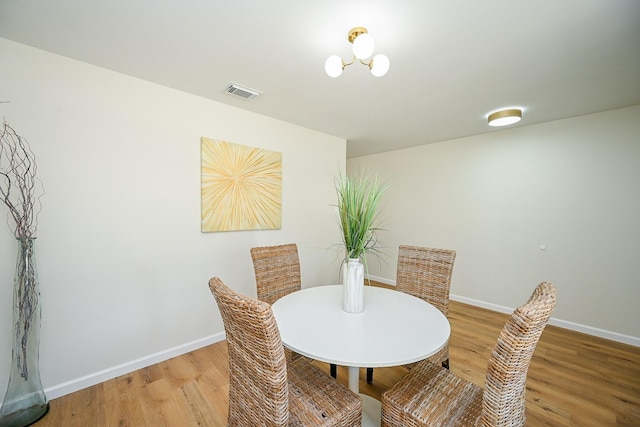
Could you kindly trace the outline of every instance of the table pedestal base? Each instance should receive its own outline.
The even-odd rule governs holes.
[[[359,392],[359,367],[348,367],[348,383],[349,389],[356,393],[361,397],[363,405],[362,424],[363,427],[380,427],[381,423],[381,402],[370,396],[360,393]]]
[[[348,385],[349,389],[356,393],[359,393],[359,367],[355,367],[349,366],[348,369]]]
[[[368,396],[369,395],[360,394],[363,404],[362,427],[380,427],[381,423],[381,402],[372,397]]]

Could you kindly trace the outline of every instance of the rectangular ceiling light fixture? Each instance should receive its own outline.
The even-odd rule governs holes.
[[[232,82],[226,87],[226,92],[246,99],[251,99],[255,98],[261,94],[261,92],[254,89],[242,86]]]

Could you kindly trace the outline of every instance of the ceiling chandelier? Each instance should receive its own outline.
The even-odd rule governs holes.
[[[364,27],[355,27],[348,32],[348,40],[353,46],[353,58],[350,62],[346,63],[337,55],[333,55],[328,58],[325,63],[325,71],[331,77],[337,77],[341,75],[345,67],[355,63],[357,60],[364,65],[369,67],[372,74],[377,77],[384,76],[388,71],[390,66],[390,62],[387,56],[382,54],[378,54],[374,56],[369,61],[365,61],[373,54],[375,43],[373,38]]]

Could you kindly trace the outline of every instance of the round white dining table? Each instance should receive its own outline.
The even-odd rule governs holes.
[[[272,306],[283,344],[295,352],[320,361],[348,367],[349,388],[359,394],[359,367],[375,367],[396,366],[418,361],[434,354],[446,345],[450,334],[450,326],[446,317],[437,308],[421,299],[395,290],[365,285],[364,296],[364,311],[357,314],[348,313],[342,310],[343,285],[328,285],[301,289],[279,299]],[[363,399],[363,425],[380,425],[380,402],[368,396],[360,394]]]

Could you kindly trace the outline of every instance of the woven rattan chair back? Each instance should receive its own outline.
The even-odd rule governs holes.
[[[274,246],[255,247],[250,250],[254,267],[257,290],[257,298],[269,304],[273,304],[278,299],[290,293],[301,289],[301,279],[299,258],[296,244],[292,243]]]
[[[488,364],[483,388],[428,360],[421,361],[394,385],[382,394],[382,427],[427,427],[456,426],[511,427],[525,427],[525,397],[527,372],[534,350],[556,304],[556,289],[551,283],[543,282],[538,285],[527,302],[514,311],[500,333]]]
[[[325,374],[322,370],[301,357],[290,362],[286,360],[280,334],[270,305],[262,301],[243,296],[230,289],[214,276],[209,282],[209,286],[217,302],[223,319],[228,347],[229,365],[229,404],[228,427],[360,427],[362,420],[362,401],[354,392]]]
[[[228,346],[229,362],[229,426],[247,426],[256,425],[256,419],[269,420],[267,426],[287,426],[289,416],[287,370],[284,351],[279,331],[269,304],[243,296],[230,289],[218,278],[212,278],[209,282],[209,286],[217,302],[224,324]]]
[[[435,306],[446,316],[448,313],[451,279],[456,253],[452,250],[403,245],[399,247],[396,281],[396,289],[420,298]]]
[[[525,426],[525,397],[527,373],[535,348],[556,304],[556,290],[553,284],[544,281],[538,285],[527,302],[515,310],[508,320],[500,334],[489,361],[485,381],[482,406],[482,425],[495,427],[508,426]]]
[[[448,314],[451,280],[456,254],[454,250],[402,245],[399,248],[396,282],[396,289],[422,299],[436,307],[447,317]],[[434,363],[439,364],[449,369],[449,349],[447,344],[438,352],[428,359]],[[416,364],[404,365],[409,369]],[[372,379],[367,370],[367,380]]]
[[[257,293],[257,298],[271,305],[280,298],[290,293],[301,289],[301,278],[299,257],[296,243],[290,243],[281,245],[260,247],[255,247],[250,250],[254,267]],[[302,356],[285,348],[285,355],[288,361]],[[331,370],[333,378],[337,376],[337,367],[332,363]]]

